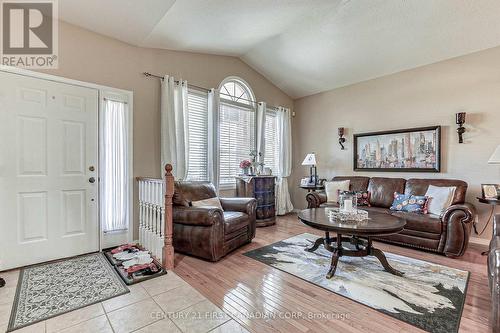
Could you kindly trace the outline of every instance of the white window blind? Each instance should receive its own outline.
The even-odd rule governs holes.
[[[277,117],[276,112],[271,110],[267,110],[266,114],[265,125],[265,150],[264,161],[265,167],[271,168],[273,175],[278,175],[279,167],[279,149],[278,126]]]
[[[255,149],[255,111],[251,106],[228,103],[221,100],[220,108],[219,123],[220,145],[219,151],[220,155],[220,183],[221,187],[232,187],[235,183],[235,176],[240,173],[239,165],[241,160],[250,159],[249,153]]]
[[[198,91],[193,89],[188,90],[188,133],[189,155],[188,170],[187,179],[197,181],[208,180],[208,97],[207,93]]]

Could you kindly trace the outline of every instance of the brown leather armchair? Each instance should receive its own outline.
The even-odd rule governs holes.
[[[233,250],[251,241],[255,237],[256,223],[256,200],[252,198],[220,198],[223,211],[216,207],[192,207],[190,202],[216,197],[216,192],[214,187],[210,182],[179,181],[175,183],[175,190],[173,200],[173,245],[176,251],[212,261],[217,261]]]
[[[490,323],[492,328],[492,332],[496,333],[500,332],[500,214],[495,216],[493,227],[493,235],[489,245],[488,262],[488,272],[491,301],[491,314]]]

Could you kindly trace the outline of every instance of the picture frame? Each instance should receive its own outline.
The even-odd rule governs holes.
[[[500,200],[500,184],[482,184],[481,187],[482,193],[482,197],[485,199],[493,199]]]
[[[306,177],[301,179],[301,186],[312,186],[316,185],[315,179],[314,175],[312,178],[313,180],[311,183],[311,177]]]
[[[353,171],[359,171],[394,172],[426,172],[439,173],[441,170],[441,126],[430,126],[415,128],[383,131],[355,134],[353,142],[354,147],[353,162]]]

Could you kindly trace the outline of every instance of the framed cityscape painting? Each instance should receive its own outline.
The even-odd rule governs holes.
[[[358,134],[354,134],[354,171],[422,172],[440,172],[441,146],[441,126],[428,127]]]

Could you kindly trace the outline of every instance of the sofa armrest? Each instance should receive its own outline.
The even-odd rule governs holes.
[[[175,206],[173,210],[173,223],[177,223],[186,225],[203,226],[210,226],[214,225],[218,221],[223,222],[223,213],[221,209],[214,207],[191,207]]]
[[[473,222],[476,215],[476,210],[475,208],[472,204],[466,203],[462,204],[459,204],[453,205],[447,208],[443,213],[441,217],[442,221],[449,220],[450,216],[458,211],[462,212],[462,218],[460,222],[466,223],[470,223]]]
[[[224,210],[241,212],[250,215],[254,214],[256,207],[256,198],[235,197],[237,198],[220,198],[221,204]]]
[[[446,239],[443,252],[448,256],[453,257],[462,256],[467,248],[471,231],[472,225],[476,215],[476,211],[474,206],[467,203],[449,206],[451,207],[447,208],[441,216],[442,224],[447,227],[446,234]]]
[[[326,202],[327,202],[327,198],[326,193],[322,192],[308,192],[306,196],[306,200],[308,203],[308,208],[317,208],[322,204]]]

